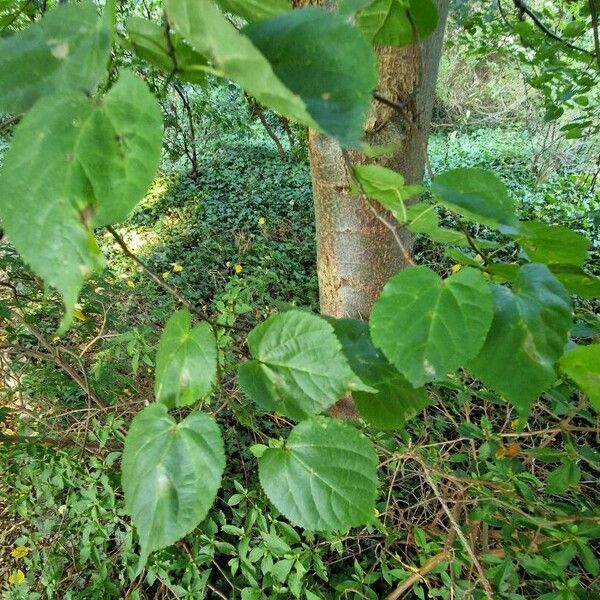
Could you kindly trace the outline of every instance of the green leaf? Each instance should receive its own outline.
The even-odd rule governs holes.
[[[468,267],[444,280],[427,267],[414,267],[403,271],[389,281],[374,306],[370,321],[372,339],[401,373],[415,386],[441,378],[476,356],[483,345],[492,320],[492,302],[490,288],[479,272]]]
[[[403,46],[413,43],[416,38],[423,39],[435,31],[438,20],[438,11],[432,0],[374,0],[357,15],[356,21],[358,26],[372,43],[379,46]]]
[[[63,295],[66,311],[63,328],[68,326],[79,291],[86,277],[103,264],[100,251],[93,236],[93,228],[124,220],[143,195],[151,182],[159,162],[162,138],[162,117],[157,103],[143,82],[129,72],[124,72],[105,98],[98,102],[74,91],[47,97],[29,112],[17,128],[0,173],[0,217],[11,241],[32,270]]]
[[[596,410],[600,413],[600,344],[592,344],[585,346],[578,346],[564,354],[560,360],[560,367],[585,393]]]
[[[60,6],[50,12],[40,21],[6,38],[0,38],[0,112],[19,113],[28,110],[43,95],[72,90],[91,93],[105,74],[112,38],[112,23],[107,19],[99,19],[94,3],[86,1],[80,4],[71,3]]]
[[[155,395],[157,400],[170,408],[190,405],[208,396],[216,382],[217,374],[217,346],[215,337],[211,327],[207,322],[203,322],[195,327],[191,328],[192,316],[187,310],[182,310],[170,316],[160,340],[156,361]]]
[[[572,308],[570,298],[566,291],[544,264],[532,264],[521,267],[512,289],[497,285],[493,285],[494,319],[483,350],[468,366],[473,374],[485,384],[501,394],[515,406],[522,415],[527,415],[531,405],[556,379],[554,364],[564,351],[572,321]]]
[[[577,267],[582,267],[588,258],[588,253],[591,243],[586,237],[563,226],[549,225],[538,222],[522,222],[519,226],[519,231],[516,238],[521,247],[525,252],[531,262],[538,262],[548,264],[556,264],[573,265]]]
[[[295,10],[278,17],[246,27],[244,32],[271,63],[276,74],[287,87],[302,98],[310,114],[321,130],[347,146],[358,146],[363,135],[363,124],[377,81],[377,64],[373,50],[358,30],[352,26],[341,16],[319,7],[310,7],[299,10]]]
[[[338,5],[338,12],[343,15],[349,16],[367,7],[372,4],[376,0],[339,0]]]
[[[142,551],[139,568],[143,567],[150,553],[173,544],[194,529],[206,516],[216,497],[225,465],[224,447],[219,427],[211,416],[197,412],[192,413],[179,423],[168,415],[166,406],[152,403],[133,419],[126,438],[122,462],[122,483],[127,511],[131,516],[137,531]]]
[[[412,418],[432,403],[423,388],[415,389],[375,347],[370,339],[368,323],[351,319],[328,319],[334,329],[352,369],[361,380],[376,389],[378,393],[374,394],[361,391],[353,391],[352,396],[361,415],[368,423],[382,430],[400,429]]]
[[[281,114],[306,125],[317,127],[300,96],[288,89],[275,74],[270,63],[245,35],[241,34],[214,5],[210,0],[166,0],[165,4],[168,16],[181,36],[197,51],[209,58],[221,75],[237,82],[260,103],[265,105]]]
[[[426,203],[417,203],[406,208],[406,217],[408,221],[407,228],[414,233],[425,235],[431,240],[437,243],[448,245],[469,246],[467,239],[463,233],[455,230],[440,227],[440,221],[433,205]]]
[[[480,168],[457,168],[443,173],[435,178],[432,185],[432,193],[443,205],[469,219],[500,230],[507,233],[515,231],[518,224],[515,202],[511,198],[505,185],[494,173]]]
[[[266,494],[275,507],[295,525],[317,531],[344,531],[352,527],[366,524],[372,521],[374,516],[377,482],[377,454],[367,438],[350,425],[325,417],[318,417],[298,424],[292,431],[283,448],[267,450],[259,461],[259,480]]]
[[[139,58],[160,69],[167,73],[176,75],[181,79],[196,84],[203,84],[206,78],[206,61],[204,57],[188,45],[176,33],[170,33],[172,51],[168,44],[164,27],[140,17],[133,16],[126,19],[127,37],[128,44]],[[174,64],[172,53],[175,57],[176,63]]]
[[[549,474],[547,479],[546,492],[553,495],[562,495],[569,487],[576,486],[579,482],[581,476],[581,472],[576,462],[568,460]]]
[[[237,15],[249,22],[265,20],[277,16],[291,10],[290,0],[216,0],[223,10]]]
[[[576,541],[578,550],[578,554],[582,564],[587,572],[596,578],[600,573],[600,564],[594,552],[585,541]]]
[[[600,296],[600,278],[587,273],[580,268],[572,265],[559,265],[553,264],[548,266],[556,277],[572,295],[574,294],[584,299],[591,299]]]
[[[390,169],[377,165],[358,165],[354,167],[354,175],[360,183],[361,189],[354,192],[364,192],[370,197],[375,199],[386,209],[390,211],[399,222],[405,224],[408,220],[408,209],[405,202],[416,195],[422,192],[422,186],[406,186],[402,175]]]
[[[271,317],[248,335],[248,345],[253,359],[238,366],[239,384],[244,392],[266,410],[275,411],[296,420],[301,420],[324,411],[357,384],[357,379],[341,351],[341,346],[331,325],[322,318],[307,312],[293,310]]]

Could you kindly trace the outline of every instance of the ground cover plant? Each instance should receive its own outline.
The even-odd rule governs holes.
[[[494,19],[485,4],[452,6],[449,41],[480,57],[496,35],[533,100],[494,121],[477,115],[479,99],[459,114],[442,78],[425,176],[417,183],[395,170],[356,157],[393,155],[397,148],[362,143],[362,121],[373,95],[407,121],[406,107],[380,94],[372,46],[414,47],[434,34],[445,3],[340,2],[337,13],[276,1],[253,3],[171,0],[163,4],[0,4],[0,110],[4,112],[0,167],[2,406],[0,410],[2,593],[5,598],[542,598],[548,600],[599,595],[598,428],[598,252],[597,132],[592,110],[597,94],[597,8],[594,1],[497,8]],[[338,141],[349,193],[394,233],[407,264],[378,294],[370,315],[319,315],[316,247],[322,225],[314,220],[309,149],[314,179],[317,130]],[[353,419],[334,419],[336,401],[351,396],[356,412]],[[553,37],[539,25],[551,17],[562,24]],[[417,240],[407,247],[400,232],[409,230]]]

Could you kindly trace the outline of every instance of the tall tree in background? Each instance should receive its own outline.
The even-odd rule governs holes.
[[[377,216],[364,200],[350,193],[350,181],[346,162],[339,144],[325,135],[311,131],[309,138],[316,220],[320,298],[322,313],[336,317],[368,318],[373,303],[388,280],[408,264],[413,241],[411,233],[398,225],[395,232]],[[445,27],[450,0],[436,0],[439,16],[438,25],[434,33],[421,42],[398,48],[381,46],[377,52],[379,60],[379,94],[403,108],[398,110],[377,100],[373,103],[365,125],[365,141],[371,145],[396,144],[398,151],[373,160],[357,150],[348,153],[353,164],[377,163],[401,173],[408,184],[420,183],[423,177],[426,155],[426,148]],[[329,7],[334,3],[329,0],[296,0],[296,6],[315,4]],[[389,216],[389,224],[396,222]]]

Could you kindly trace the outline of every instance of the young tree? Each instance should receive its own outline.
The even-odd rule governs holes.
[[[320,300],[322,313],[336,317],[368,318],[373,303],[388,280],[409,263],[413,240],[412,234],[398,224],[379,207],[375,210],[362,198],[351,193],[351,183],[345,158],[340,146],[334,139],[312,130],[309,135],[317,234]],[[426,148],[445,27],[449,6],[449,0],[436,0],[439,17],[434,33],[418,43],[402,47],[382,46],[377,49],[379,72],[378,95],[396,104],[396,108],[377,99],[373,102],[364,127],[366,143],[375,146],[393,144],[396,148],[393,153],[377,158],[370,158],[359,150],[347,152],[353,164],[373,163],[382,165],[400,173],[408,184],[422,183],[426,157]],[[296,5],[320,4],[328,7],[336,2],[329,0],[297,0]]]

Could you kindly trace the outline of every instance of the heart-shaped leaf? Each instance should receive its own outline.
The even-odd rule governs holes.
[[[155,384],[156,399],[169,407],[178,407],[190,405],[208,396],[216,382],[217,372],[217,344],[212,328],[207,322],[203,322],[195,327],[191,327],[192,315],[186,310],[182,310],[170,316],[160,340],[156,361]]]
[[[254,329],[248,337],[248,345],[253,359],[238,366],[239,383],[243,391],[264,409],[274,411],[297,420],[301,420],[324,411],[353,388],[364,387],[350,368],[331,325],[320,317],[303,311],[292,310],[272,317]]]
[[[139,413],[133,420],[126,438],[122,462],[122,484],[125,496],[125,504],[136,528],[141,546],[140,570],[151,552],[171,545],[193,530],[206,516],[215,499],[220,483],[225,464],[224,448],[220,430],[213,418],[207,414],[194,412],[179,423],[167,414],[167,408],[161,404],[152,404]]]
[[[0,112],[19,113],[28,110],[42,96],[60,91],[72,90],[82,92],[92,92],[105,74],[112,40],[112,17],[109,13],[104,19],[99,19],[96,7],[92,2],[64,4],[48,12],[43,19],[24,30],[4,38],[0,37]]]
[[[560,360],[560,367],[587,395],[592,405],[595,407],[596,411],[600,413],[600,344],[592,344],[585,346],[578,346],[563,355]]]
[[[435,178],[432,185],[432,193],[442,204],[471,220],[496,228],[508,233],[517,231],[518,222],[515,202],[510,196],[505,185],[493,172],[479,168],[457,168],[443,173]]]
[[[319,7],[309,7],[299,10],[295,10],[278,17],[246,27],[243,31],[270,62],[278,78],[291,90],[302,98],[311,116],[321,130],[338,140],[344,146],[358,146],[363,135],[363,124],[377,81],[376,59],[372,49],[361,33],[341,16]]]
[[[492,320],[492,301],[489,286],[480,273],[474,269],[466,268],[444,280],[428,267],[415,267],[403,271],[389,281],[373,308],[370,322],[372,339],[394,365],[415,387],[443,377],[476,356],[482,347]]]
[[[102,265],[102,256],[93,236],[93,228],[122,221],[144,194],[151,182],[159,162],[162,138],[162,116],[157,103],[143,82],[129,72],[123,72],[119,80],[101,101],[91,99],[80,93],[66,91],[60,94],[46,97],[29,112],[17,128],[0,173],[0,217],[10,240],[33,271],[62,294],[66,309],[63,329],[68,325],[81,286],[86,277]]]
[[[352,527],[369,523],[374,517],[377,482],[377,454],[367,438],[350,425],[325,417],[318,417],[301,423],[292,430],[283,448],[268,448],[259,460],[259,476],[262,487],[274,506],[295,525],[318,531],[344,531]]]
[[[530,264],[521,267],[513,285],[513,289],[497,285],[493,285],[494,319],[482,351],[469,365],[471,372],[486,385],[503,395],[524,415],[529,411],[531,404],[556,380],[555,363],[563,353],[572,323],[572,307],[570,297],[564,288],[544,264]]]
[[[424,388],[414,388],[372,343],[369,333],[369,327],[366,322],[350,319],[327,319],[332,325],[352,369],[362,381],[377,390],[376,394],[357,390],[352,392],[352,397],[362,417],[372,425],[383,430],[399,429],[431,403]]]

